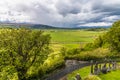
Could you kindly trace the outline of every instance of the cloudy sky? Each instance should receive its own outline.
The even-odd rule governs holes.
[[[120,0],[0,0],[0,22],[8,22],[15,23],[13,22],[21,23],[25,22],[32,23],[43,24],[55,26],[60,27],[72,27],[89,26],[109,26],[115,21],[120,19]]]

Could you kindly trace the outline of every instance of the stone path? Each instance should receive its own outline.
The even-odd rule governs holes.
[[[47,78],[44,80],[61,80],[61,79],[65,80],[65,76],[70,73],[74,71],[75,70],[82,68],[86,66],[89,66],[90,64],[90,62],[82,61],[72,60],[68,60],[70,61],[66,61],[66,67],[64,69],[57,73],[53,75],[51,75]]]

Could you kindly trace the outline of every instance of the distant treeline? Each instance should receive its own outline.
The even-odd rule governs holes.
[[[84,30],[91,31],[103,31],[109,29],[107,28],[89,28]]]

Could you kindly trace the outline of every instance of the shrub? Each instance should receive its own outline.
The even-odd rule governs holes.
[[[79,57],[78,56],[82,50],[78,48],[68,49],[62,48],[60,52],[60,53],[63,57],[65,59],[78,59]]]
[[[46,75],[47,74],[51,73],[56,70],[64,67],[65,66],[65,62],[63,61],[58,62],[51,65],[53,66],[49,66],[46,71]]]
[[[103,36],[99,36],[94,42],[94,47],[97,48],[102,47],[104,43],[104,39]]]
[[[84,51],[87,51],[95,49],[94,48],[94,47],[93,43],[87,43],[84,47]]]
[[[75,55],[80,53],[82,51],[80,49],[74,48],[76,49],[72,49],[67,51],[67,55]]]
[[[81,60],[97,60],[102,59],[109,56],[110,52],[108,49],[101,48],[97,48],[97,49],[90,51],[82,52],[79,57],[80,57]]]

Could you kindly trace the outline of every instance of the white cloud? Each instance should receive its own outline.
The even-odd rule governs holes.
[[[119,19],[120,19],[120,16],[114,15],[112,16],[105,17],[101,20],[108,21],[115,21]]]
[[[81,25],[78,26],[99,26],[97,27],[104,26],[111,26],[113,24],[111,23],[102,22],[99,22],[95,23],[88,23]]]

